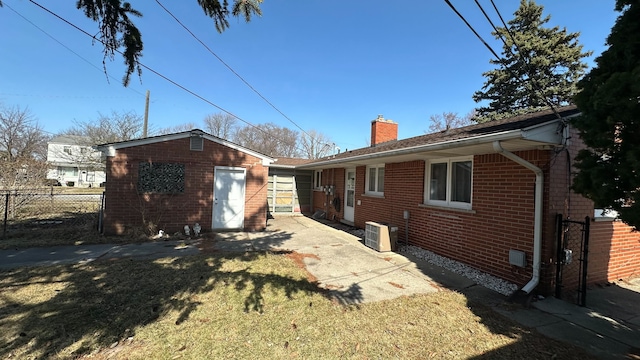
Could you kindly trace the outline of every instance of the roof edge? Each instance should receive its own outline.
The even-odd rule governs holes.
[[[146,145],[163,142],[187,138],[194,136],[201,136],[208,140],[219,144],[248,154],[262,159],[263,165],[268,165],[274,162],[274,158],[268,156],[234,143],[207,133],[199,129],[194,129],[188,131],[145,138],[129,140],[120,142],[96,145],[96,148],[101,151],[107,156],[115,156],[116,150],[124,148]]]

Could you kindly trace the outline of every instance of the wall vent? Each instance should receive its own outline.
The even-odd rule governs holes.
[[[190,150],[193,151],[203,151],[203,145],[204,141],[203,137],[199,136],[191,136],[190,139]]]
[[[526,267],[526,253],[522,251],[510,249],[509,252],[509,263],[516,266],[521,267]]]

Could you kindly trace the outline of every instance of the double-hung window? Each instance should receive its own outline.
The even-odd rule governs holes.
[[[471,209],[472,181],[472,176],[473,162],[471,157],[464,158],[456,158],[432,161],[427,163],[426,169],[425,200],[425,204],[467,209]]]
[[[365,193],[371,195],[376,195],[380,196],[384,195],[384,180],[385,168],[384,163],[380,165],[367,166],[366,181],[366,189]]]

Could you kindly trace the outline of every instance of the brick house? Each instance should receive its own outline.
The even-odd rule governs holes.
[[[192,227],[197,223],[204,229],[244,229],[250,231],[265,229],[266,224],[267,200],[267,181],[269,165],[274,159],[196,129],[177,133],[102,145],[98,147],[106,157],[106,175],[105,204],[103,221],[105,234],[122,234],[128,229],[141,228],[148,231],[155,232],[161,229],[169,233],[182,230],[186,224]]]
[[[554,289],[556,266],[556,213],[568,218],[581,220],[596,215],[596,221],[591,222],[591,249],[589,257],[588,283],[598,283],[640,275],[640,235],[622,222],[600,216],[602,211],[595,211],[593,203],[571,191],[571,161],[582,145],[577,132],[566,119],[579,114],[574,105],[558,109],[561,121],[551,110],[399,140],[397,136],[398,124],[381,116],[371,122],[371,146],[342,153],[295,167],[314,171],[313,211],[324,210],[328,219],[364,228],[367,221],[384,222],[398,225],[398,239],[462,262],[519,285],[527,293],[533,290],[548,294]],[[526,262],[523,267],[510,263],[510,250],[525,255]],[[409,213],[408,232],[405,232],[405,211]]]

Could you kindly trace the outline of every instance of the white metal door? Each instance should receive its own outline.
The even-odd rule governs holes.
[[[347,169],[345,179],[344,214],[344,220],[351,222],[354,222],[355,192],[355,169]]]
[[[212,229],[242,229],[244,225],[245,184],[246,170],[243,168],[215,167],[214,171],[213,212]]]

